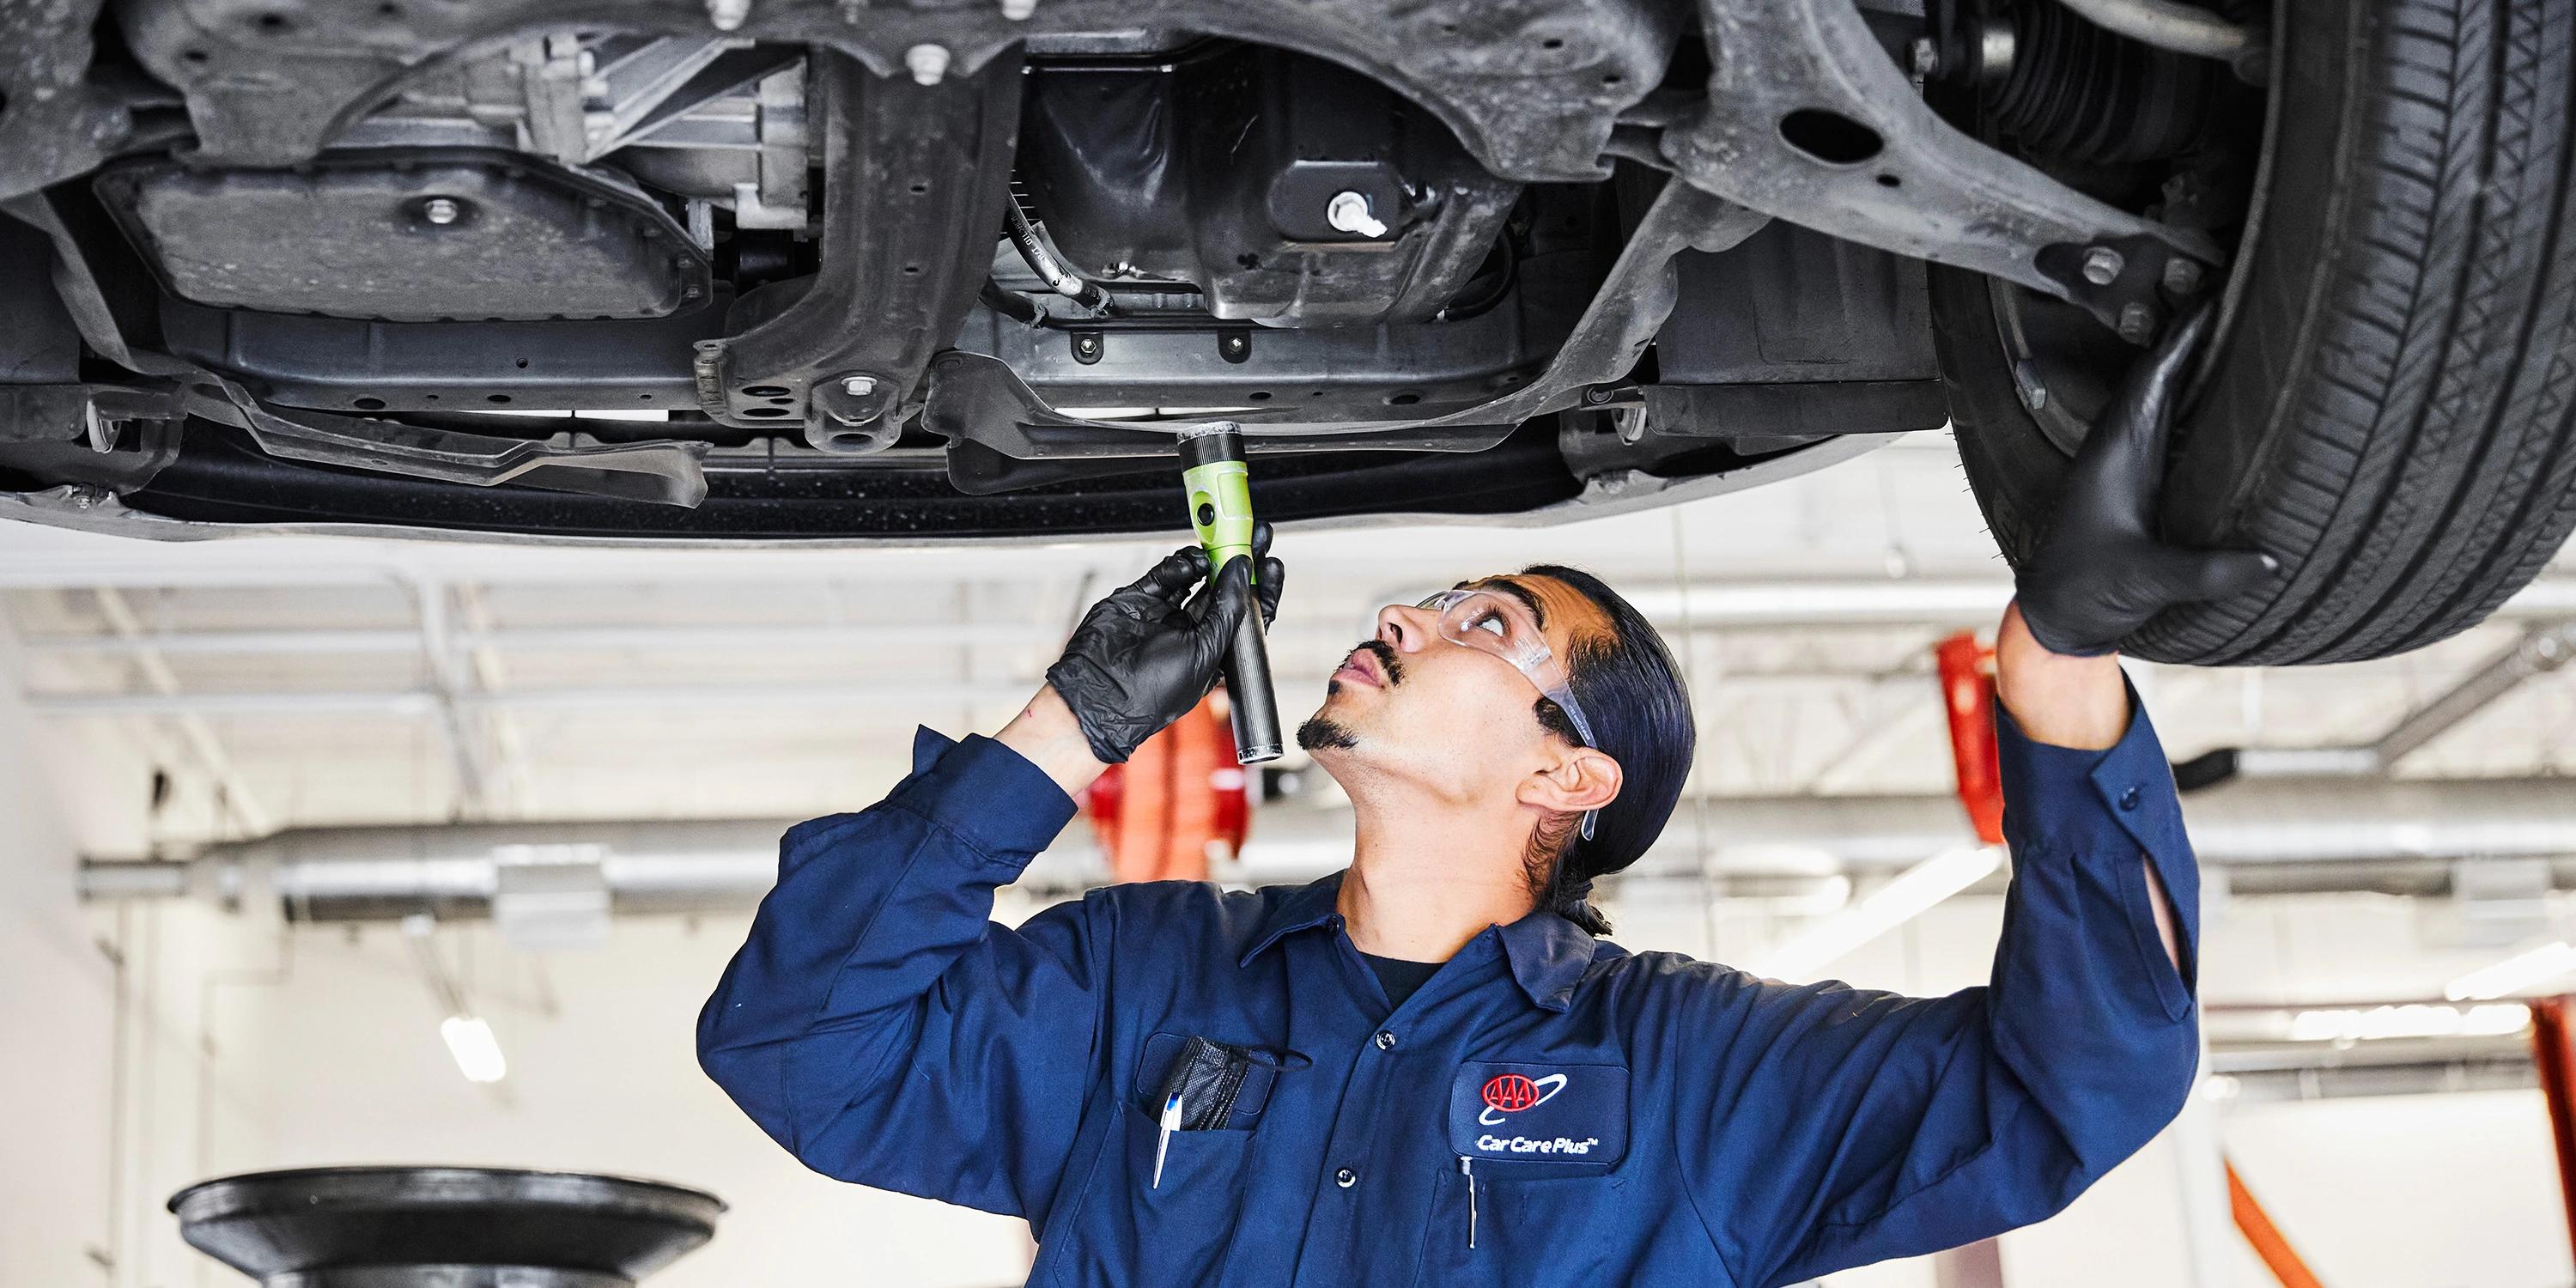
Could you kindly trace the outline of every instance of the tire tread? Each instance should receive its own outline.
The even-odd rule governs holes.
[[[2238,452],[2224,478],[2197,472],[2195,502],[2217,502],[2220,543],[2263,549],[2284,561],[2285,579],[2271,591],[2167,611],[2127,642],[2130,651],[2161,661],[2275,666],[2388,656],[2440,640],[2483,620],[2545,565],[2576,526],[2576,35],[2576,7],[2563,0],[2359,0],[2347,38],[2359,56],[2342,83],[2337,153],[2296,159],[2280,182],[2336,184],[2316,201],[2323,245],[2275,249],[2285,268],[2239,325],[2218,384],[2177,438]],[[2029,447],[1995,422],[2018,417],[2018,405],[1966,396],[1978,369],[1946,326],[1943,348],[1968,476],[2007,556],[2018,562],[2034,545],[2063,462],[2010,462]],[[2250,455],[2223,437],[2259,434]],[[2334,0],[2293,0],[2315,14]],[[1936,300],[1967,299],[1954,285]]]

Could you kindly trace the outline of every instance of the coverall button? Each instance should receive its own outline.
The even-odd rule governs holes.
[[[1375,1035],[1374,1042],[1377,1048],[1382,1051],[1391,1051],[1397,1044],[1397,1036],[1391,1031],[1382,1030]]]
[[[1335,1178],[1337,1185],[1342,1188],[1349,1188],[1355,1185],[1358,1179],[1357,1173],[1349,1167],[1342,1167],[1336,1171]]]
[[[2137,806],[2140,799],[2140,793],[2138,788],[2133,785],[2124,790],[2118,799],[2118,808],[2123,811],[2133,811]]]

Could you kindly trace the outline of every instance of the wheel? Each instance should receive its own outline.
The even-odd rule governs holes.
[[[2576,216],[2570,205],[2571,99],[2576,99],[2576,5],[2559,0],[2284,0],[2267,145],[2217,335],[2177,427],[2162,509],[2166,539],[2188,546],[2262,549],[2284,563],[2285,577],[2264,592],[2166,611],[2126,642],[2126,650],[2154,661],[2220,665],[2321,663],[2390,656],[2474,626],[2537,573],[2576,526]],[[2065,461],[2130,353],[2101,329],[2073,326],[2063,305],[1971,274],[1935,268],[1931,283],[1936,339],[1965,470],[2004,554],[2018,567],[2042,534]]]

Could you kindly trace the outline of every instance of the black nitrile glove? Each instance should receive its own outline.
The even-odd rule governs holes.
[[[1248,585],[1250,562],[1238,557],[1211,580],[1204,551],[1194,545],[1175,551],[1137,581],[1095,604],[1069,639],[1062,657],[1047,671],[1047,680],[1074,713],[1094,757],[1106,763],[1122,763],[1147,739],[1192,709],[1209,693],[1220,674],[1237,625],[1254,595]],[[1255,553],[1261,560],[1258,600],[1265,624],[1274,619],[1284,578],[1282,561],[1266,557],[1271,532],[1262,524],[1255,531]],[[1194,597],[1188,591],[1207,578]]]
[[[2170,423],[2192,354],[2211,329],[2213,310],[2206,305],[2174,328],[2132,367],[2122,389],[2083,443],[2066,477],[2047,535],[2016,579],[2021,614],[2035,638],[2054,654],[2097,655],[2113,651],[2127,636],[2169,605],[2221,598],[2261,586],[2276,574],[2277,561],[2258,552],[2183,550],[2157,541],[2155,512],[2165,470]]]

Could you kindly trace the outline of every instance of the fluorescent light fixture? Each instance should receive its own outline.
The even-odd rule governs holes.
[[[2527,1006],[2519,1004],[2492,1004],[2470,1007],[2463,1017],[2460,1032],[2465,1035],[2503,1035],[2519,1033],[2531,1024],[2531,1012]]]
[[[2338,1009],[2301,1011],[2292,1018],[2291,1040],[2346,1042],[2394,1038],[2456,1036],[2496,1036],[2520,1033],[2530,1022],[2529,1008],[2517,1003],[2501,1003],[2462,1008],[2443,1005],[2382,1006],[2368,1010]]]
[[[452,1016],[441,1022],[440,1032],[464,1077],[475,1083],[491,1083],[501,1081],[507,1074],[506,1062],[488,1023],[478,1017]]]
[[[2001,865],[2005,853],[2000,845],[1947,850],[1910,868],[1845,911],[1827,917],[1749,968],[1754,975],[1797,982],[1989,875]]]
[[[2487,1000],[2502,997],[2576,969],[2576,949],[2566,942],[2560,941],[2521,954],[2490,966],[2463,975],[2447,984],[2445,996],[2452,1000]]]

